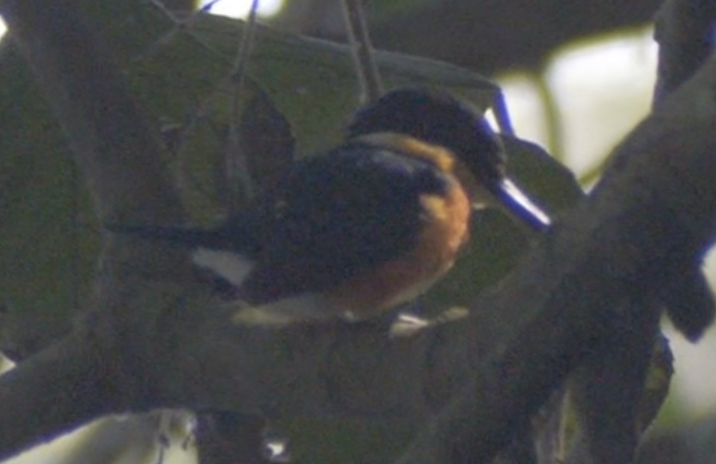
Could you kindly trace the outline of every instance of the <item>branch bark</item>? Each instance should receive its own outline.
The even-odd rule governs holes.
[[[694,70],[712,53],[714,42],[713,32],[714,4],[700,0],[668,0],[663,2],[656,15],[655,39],[659,44],[659,57],[657,79],[655,90],[654,103],[658,103],[667,95],[672,92],[693,74]]]
[[[710,59],[696,75],[635,130],[617,150],[614,162],[593,194],[556,226],[552,234],[501,286],[512,294],[501,293],[487,306],[497,313],[504,311],[518,326],[515,338],[491,357],[476,374],[469,389],[454,399],[415,441],[400,463],[486,462],[507,442],[515,424],[526,414],[533,413],[565,376],[584,359],[587,353],[627,327],[640,327],[639,321],[654,319],[659,313],[650,296],[681,276],[669,264],[702,255],[713,242],[716,229],[716,189],[710,179],[716,172],[713,157],[716,150],[716,61]],[[531,291],[530,299],[514,301],[510,295],[526,296],[525,290]],[[539,276],[539,284],[531,283],[530,277]],[[515,316],[515,307],[523,316]]]
[[[122,392],[116,390],[111,380],[115,367],[111,359],[103,359],[97,350],[91,350],[88,338],[79,343],[78,337],[72,336],[56,346],[21,363],[17,367],[0,377],[0,403],[2,407],[0,422],[0,459],[4,459],[30,447],[56,438],[59,430],[70,430],[85,424],[103,414],[122,409]]]
[[[44,0],[24,1],[0,1],[0,10],[15,40],[35,71],[36,77],[73,149],[73,153],[95,204],[97,214],[102,221],[141,220],[151,217],[159,221],[178,222],[182,216],[179,203],[172,187],[163,176],[159,145],[129,91],[122,72],[114,62],[112,50],[83,18],[76,2]],[[135,275],[132,285],[120,287],[115,279],[124,262],[132,262],[149,272],[166,272],[159,269],[186,269],[176,265],[176,254],[163,256],[145,249],[123,247],[107,239],[99,269],[90,311],[74,333],[65,340],[30,358],[1,378],[0,391],[3,407],[0,429],[0,460],[38,442],[51,439],[103,414],[127,410],[142,402],[135,394],[147,395],[146,389],[133,374],[142,369],[146,350],[141,337],[148,321],[141,308],[149,303],[140,301],[147,293],[137,292],[143,278]],[[134,311],[125,311],[125,305],[131,308],[135,296]]]

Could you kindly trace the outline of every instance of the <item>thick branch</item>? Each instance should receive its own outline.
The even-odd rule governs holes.
[[[92,345],[89,338],[80,340],[73,336],[68,339],[23,363],[1,377],[0,396],[0,461],[32,446],[53,439],[63,431],[69,431],[105,414],[124,409],[122,402],[126,398],[121,390],[116,390],[121,384],[115,384],[110,380],[117,367],[112,360],[102,357],[101,352]]]
[[[566,2],[562,0],[513,0],[505,1],[483,0],[452,0],[448,2],[422,2],[422,7],[402,8],[400,12],[381,22],[383,11],[379,2],[368,3],[378,12],[371,22],[371,31],[374,45],[378,48],[442,60],[489,75],[516,68],[541,69],[555,50],[570,41],[649,23],[654,11],[661,5],[661,0],[632,0],[628,2],[609,0],[582,0],[578,2]],[[341,24],[337,21],[339,4],[332,0],[295,0],[285,3],[285,11],[275,21],[279,27],[292,29],[311,35],[345,41],[339,30]]]
[[[693,74],[694,70],[708,57],[713,48],[714,39],[713,20],[715,16],[713,2],[698,0],[668,0],[663,3],[656,16],[655,38],[659,45],[659,58],[657,79],[654,102],[658,103],[667,95],[673,91]]]
[[[180,222],[179,202],[163,171],[158,143],[131,95],[123,74],[113,60],[113,52],[92,29],[78,10],[78,2],[67,0],[2,0],[0,10],[15,40],[34,69],[37,79],[69,141],[94,201],[100,220]],[[148,273],[180,274],[187,268],[177,265],[176,254],[162,254],[147,247],[118,247],[108,244],[95,287],[93,313],[83,328],[61,343],[30,359],[3,377],[1,382],[0,457],[41,440],[46,440],[111,411],[117,412],[146,401],[139,398],[148,396],[147,388],[135,374],[152,361],[146,357],[145,332],[152,317],[145,292],[141,292],[142,276],[137,274],[122,285],[117,284],[117,266],[130,261]],[[161,302],[154,299],[150,302],[155,306]],[[37,423],[30,422],[27,418],[37,418]],[[154,296],[162,294],[154,289]]]
[[[162,170],[158,139],[145,122],[142,112],[131,95],[123,75],[113,59],[113,53],[78,10],[77,2],[66,0],[5,0],[0,3],[0,10],[12,34],[35,71],[37,78],[70,142],[78,165],[82,170],[96,205],[101,220],[118,219],[115,215],[125,212],[135,214],[141,219],[155,216],[157,221],[177,221],[178,201]],[[155,202],[147,203],[145,198],[156,198]]]
[[[520,329],[518,337],[483,367],[476,377],[470,391],[454,400],[431,427],[415,441],[414,447],[402,462],[421,463],[450,462],[485,462],[509,439],[510,425],[542,404],[547,396],[582,359],[590,348],[608,341],[611,333],[644,317],[640,312],[654,311],[649,296],[680,275],[668,266],[670,262],[702,254],[712,242],[716,228],[716,187],[712,181],[716,168],[713,157],[716,152],[716,63],[712,59],[689,83],[664,103],[662,108],[641,125],[617,151],[616,160],[593,195],[558,225],[554,233],[503,285],[521,296],[530,276],[541,275],[539,288],[534,288],[532,300],[511,301],[517,309],[537,316]],[[510,311],[509,296],[502,295],[491,307],[496,311]]]

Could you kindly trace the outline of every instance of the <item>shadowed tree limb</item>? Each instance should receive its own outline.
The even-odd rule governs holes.
[[[470,388],[454,399],[419,436],[400,463],[486,462],[505,444],[519,418],[536,411],[555,387],[594,349],[631,324],[639,330],[638,320],[654,320],[659,311],[650,296],[681,275],[669,263],[704,254],[713,241],[716,224],[716,189],[712,181],[716,148],[716,62],[709,60],[693,78],[665,101],[661,107],[635,130],[617,150],[614,161],[591,196],[572,211],[518,269],[502,282],[501,286],[524,298],[526,288],[532,293],[531,304],[515,301],[503,294],[489,306],[498,314],[500,310],[510,313],[517,307],[529,316],[517,316],[523,323],[509,344],[503,345],[477,373]],[[539,284],[528,285],[530,275],[540,275]]]

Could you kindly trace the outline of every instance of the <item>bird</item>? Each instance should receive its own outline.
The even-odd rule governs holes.
[[[497,206],[531,230],[540,231],[550,227],[551,218],[507,177],[505,153],[500,141],[480,111],[446,91],[424,87],[404,87],[392,91],[356,110],[347,126],[344,142],[320,155],[293,162],[275,186],[256,195],[247,206],[213,229],[144,225],[111,225],[108,230],[166,242],[191,250],[192,262],[230,285],[241,309],[235,319],[240,322],[242,313],[265,314],[268,320],[284,323],[334,320],[361,321],[382,315],[422,294],[451,269],[470,235],[469,222],[473,210]]]

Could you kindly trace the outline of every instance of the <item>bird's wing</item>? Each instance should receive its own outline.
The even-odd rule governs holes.
[[[251,303],[263,303],[299,294],[322,291],[340,283],[361,272],[407,254],[416,246],[423,219],[422,196],[426,194],[443,194],[448,187],[448,178],[427,161],[360,144],[347,144],[323,156],[306,160],[296,164],[278,190],[255,204],[256,211],[247,213],[262,244],[252,269],[243,286],[244,295]]]

